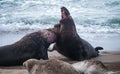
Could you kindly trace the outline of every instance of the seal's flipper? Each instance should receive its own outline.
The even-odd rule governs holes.
[[[49,52],[51,52],[55,50],[54,48],[55,46],[54,47],[55,43],[52,44],[51,43],[48,49]]]
[[[99,50],[103,50],[103,47],[96,47],[95,50],[96,51],[99,53]]]
[[[96,47],[95,49],[96,51],[101,50],[103,50],[103,47]]]

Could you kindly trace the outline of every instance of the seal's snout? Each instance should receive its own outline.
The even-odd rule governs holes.
[[[61,15],[62,19],[66,18],[65,12],[64,11],[60,13],[63,15]]]
[[[70,13],[66,7],[61,7],[61,15],[62,19],[63,19],[67,18],[70,14]]]

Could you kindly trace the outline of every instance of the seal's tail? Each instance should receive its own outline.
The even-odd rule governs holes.
[[[103,50],[103,47],[96,47],[95,49],[99,54],[99,50]]]

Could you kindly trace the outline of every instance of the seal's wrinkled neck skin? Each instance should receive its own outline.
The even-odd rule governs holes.
[[[54,43],[55,42],[57,37],[56,36],[55,32],[51,31],[47,29],[48,30],[44,29],[46,30],[41,30],[41,33],[44,39],[45,38],[46,39],[48,43]]]

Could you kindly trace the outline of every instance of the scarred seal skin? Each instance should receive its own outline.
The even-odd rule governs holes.
[[[56,34],[50,29],[44,29],[46,30],[42,30],[35,32],[31,33],[23,37],[23,38],[16,42],[12,44],[8,45],[7,45],[0,47],[0,66],[11,66],[18,65],[22,65],[23,62],[31,58],[42,59],[48,59],[48,55],[47,50],[50,44],[56,41]]]
[[[83,60],[90,58],[97,57],[99,52],[98,50],[102,50],[103,49],[102,47],[98,47],[94,48],[93,47],[90,43],[85,40],[81,38],[80,37],[77,32],[76,29],[76,27],[74,21],[70,15],[70,14],[67,8],[65,7],[61,7],[61,19],[59,23],[54,26],[54,30],[55,28],[57,32],[59,37],[58,38],[55,45],[54,44],[53,50],[56,50],[63,55],[73,60],[80,60],[78,61]]]

